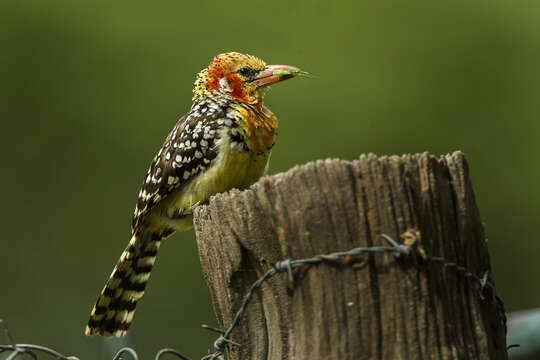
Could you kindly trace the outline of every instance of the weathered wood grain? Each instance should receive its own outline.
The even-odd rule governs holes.
[[[426,154],[385,157],[364,154],[357,161],[327,160],[296,167],[285,173],[263,178],[249,189],[241,192],[236,190],[214,196],[209,203],[196,209],[194,220],[203,272],[209,287],[220,328],[225,329],[231,322],[251,284],[277,261],[289,258],[297,259],[362,246],[387,245],[379,234],[384,233],[398,240],[401,233],[412,227],[421,230],[423,248],[430,255],[441,256],[465,266],[480,275],[491,269],[485,235],[475,200],[464,155],[458,152],[439,158]],[[477,284],[435,264],[396,260],[392,255],[376,255],[363,257],[366,266],[319,264],[307,270],[296,270],[293,285],[283,273],[266,282],[250,304],[246,315],[232,334],[232,339],[244,345],[240,348],[230,347],[230,359],[355,359],[506,359],[504,317],[503,306],[489,297],[481,298]]]

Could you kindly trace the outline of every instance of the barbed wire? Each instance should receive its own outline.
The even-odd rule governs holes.
[[[294,280],[293,270],[302,267],[310,267],[317,264],[337,262],[347,257],[357,257],[368,254],[391,254],[399,259],[412,258],[420,258],[425,261],[440,265],[444,268],[451,268],[458,274],[475,282],[479,287],[481,299],[485,299],[486,294],[502,305],[502,300],[497,296],[493,284],[488,281],[488,270],[480,276],[463,266],[441,257],[427,255],[420,245],[420,232],[415,229],[409,229],[400,236],[405,241],[401,244],[385,234],[380,235],[387,242],[389,246],[358,247],[350,250],[318,255],[310,258],[300,259],[287,259],[277,262],[251,285],[240,306],[232,322],[225,331],[211,327],[207,325],[201,325],[205,329],[219,333],[219,337],[213,343],[214,352],[203,356],[200,360],[224,360],[227,345],[241,347],[242,345],[230,339],[232,331],[237,327],[245,313],[254,295],[267,280],[280,273],[287,273],[290,283]],[[52,349],[43,346],[30,344],[16,344],[4,321],[0,319],[0,325],[3,329],[11,345],[0,345],[0,354],[6,351],[12,352],[5,360],[13,360],[20,355],[28,355],[34,359],[38,360],[36,352],[42,352],[63,360],[81,360],[76,356],[66,356]],[[157,352],[154,359],[159,360],[165,355],[172,355],[182,360],[192,360],[173,349],[165,348]],[[121,360],[125,354],[129,354],[133,359],[138,360],[138,353],[130,347],[124,347],[114,355],[113,360]]]

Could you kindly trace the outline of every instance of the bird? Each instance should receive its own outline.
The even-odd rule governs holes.
[[[188,112],[180,118],[151,162],[139,193],[132,222],[132,237],[120,257],[95,304],[85,330],[87,336],[119,337],[126,334],[132,322],[137,303],[143,295],[153,266],[162,241],[176,232],[190,229],[193,225],[193,211],[195,207],[206,202],[212,195],[235,188],[245,189],[258,180],[266,171],[277,134],[278,121],[275,115],[262,104],[267,86],[295,77],[303,72],[296,67],[285,65],[268,65],[257,57],[236,52],[227,52],[215,56],[208,66],[199,72],[194,83],[192,105]]]

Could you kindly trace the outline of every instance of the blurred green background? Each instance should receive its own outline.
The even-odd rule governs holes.
[[[360,153],[395,154],[429,151],[438,155],[460,149],[467,154],[479,206],[486,225],[497,288],[509,311],[540,305],[538,219],[540,213],[539,168],[540,20],[540,2],[527,1],[351,1],[160,1],[150,2],[128,1],[2,1],[0,7],[0,73],[1,157],[1,212],[0,313],[18,342],[44,344],[85,359],[108,359],[122,345],[133,345],[143,358],[150,358],[160,347],[171,346],[195,358],[206,352],[216,335],[200,329],[200,323],[216,324],[207,290],[201,276],[193,231],[176,235],[163,246],[146,296],[140,305],[130,336],[119,341],[85,337],[82,332],[92,305],[130,236],[130,221],[138,191],[150,161],[175,122],[189,108],[194,77],[218,53],[232,50],[254,54],[269,62],[295,65],[314,74],[315,78],[291,80],[273,87],[265,103],[280,118],[280,131],[270,167],[271,174],[287,170],[297,164],[328,157],[355,159]]]

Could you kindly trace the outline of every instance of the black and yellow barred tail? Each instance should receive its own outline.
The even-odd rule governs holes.
[[[143,295],[161,242],[159,237],[155,236],[133,235],[129,243],[120,258],[94,306],[85,331],[86,336],[99,335],[108,337],[125,335],[133,319],[137,302]]]

